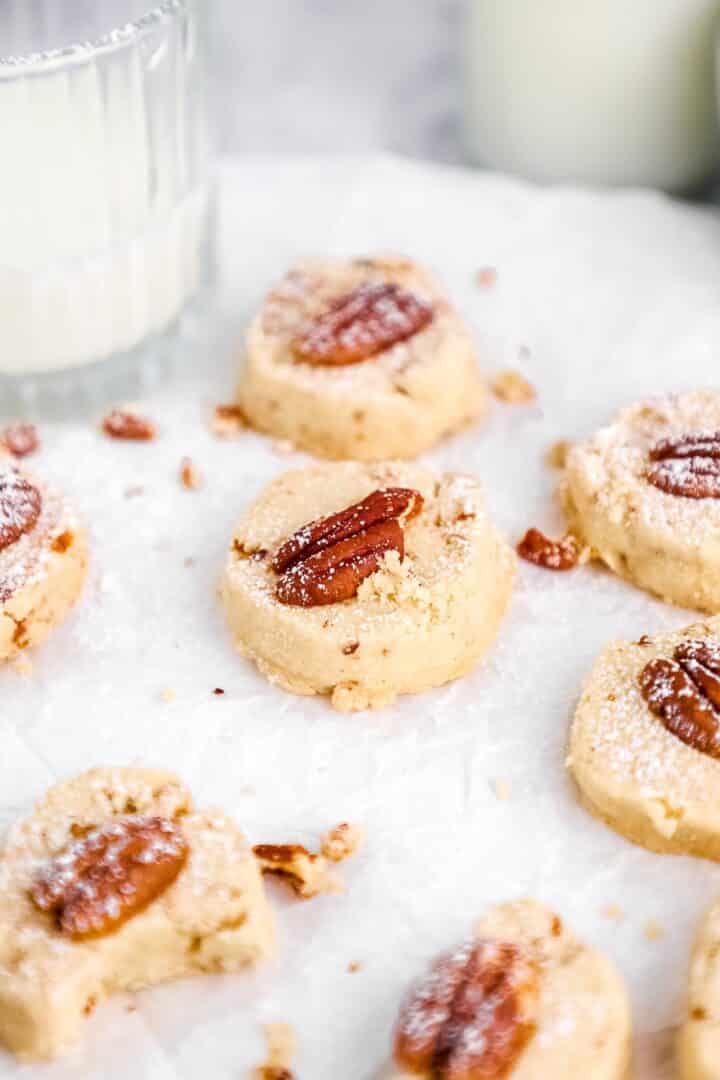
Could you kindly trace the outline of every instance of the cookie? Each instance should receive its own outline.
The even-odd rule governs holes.
[[[681,1080],[720,1080],[720,902],[716,901],[703,919],[694,945],[689,976],[688,1017],[678,1033],[678,1066]]]
[[[584,539],[595,556],[623,578],[669,602],[711,613],[720,612],[720,394],[705,389],[641,403],[623,410],[614,422],[568,452],[561,494],[572,531]]]
[[[424,468],[395,462],[375,465],[336,462],[287,473],[271,484],[236,526],[220,590],[237,649],[282,689],[299,694],[329,694],[335,708],[346,711],[388,705],[399,694],[419,692],[443,684],[470,671],[494,638],[507,604],[516,560],[487,516],[478,484],[471,478],[451,474],[438,478]]]
[[[52,788],[30,817],[11,828],[0,862],[0,1041],[24,1060],[48,1059],[65,1050],[78,1036],[83,1018],[106,996],[198,972],[232,971],[262,959],[273,949],[273,925],[257,860],[233,821],[218,811],[195,811],[188,790],[171,773],[139,768],[98,768]]]
[[[86,575],[87,549],[85,535],[64,499],[57,493],[44,487],[22,470],[7,456],[0,458],[0,662],[16,656],[20,651],[43,641],[55,625],[63,619],[79,595]]]
[[[590,674],[572,724],[568,763],[587,808],[621,835],[655,852],[691,854],[720,861],[720,628],[720,618],[715,617],[681,630],[642,638],[635,642],[613,642],[603,651]]]
[[[394,257],[364,259],[307,259],[295,265],[269,296],[248,331],[238,401],[246,417],[256,429],[293,442],[297,447],[324,458],[376,461],[391,457],[411,458],[478,417],[487,399],[469,332],[428,273],[409,259]]]
[[[400,1012],[394,1034],[392,1079],[399,1080],[412,1076],[429,1080],[539,1080],[545,1078],[556,1080],[625,1080],[629,1066],[631,1026],[629,1002],[622,982],[612,963],[598,952],[579,943],[552,912],[531,900],[494,907],[476,927],[476,937],[437,959],[428,973],[410,992]]]

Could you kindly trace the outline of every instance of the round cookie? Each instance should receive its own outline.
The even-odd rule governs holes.
[[[694,944],[689,977],[688,1018],[680,1029],[678,1040],[678,1063],[681,1080],[720,1080],[720,902],[716,901],[704,918]]]
[[[65,616],[81,591],[87,568],[87,545],[85,535],[63,497],[37,483],[7,457],[0,457],[0,662],[7,660],[26,648],[40,643]]]
[[[720,394],[704,389],[637,404],[622,411],[614,422],[569,451],[561,494],[572,531],[589,544],[594,556],[607,564],[617,574],[669,602],[711,613],[720,612]]]
[[[608,645],[594,665],[573,719],[567,765],[576,781],[586,808],[620,834],[652,851],[690,854],[720,861],[720,771],[716,728],[720,715],[702,688],[703,681],[714,695],[720,683],[712,668],[720,668],[720,618],[712,618],[681,630],[643,638],[636,642],[614,642]]]
[[[393,1080],[403,1080],[411,1076],[442,1080],[447,1076],[478,1077],[502,1076],[506,1080],[578,1080],[626,1080],[630,1061],[631,1017],[627,993],[614,965],[600,953],[579,943],[554,913],[532,900],[493,907],[475,928],[477,938],[434,965],[433,973],[412,992],[401,1012],[395,1035]],[[461,978],[452,988],[453,966],[470,979],[464,986]],[[447,1072],[448,1049],[455,1072]],[[432,1062],[430,1070],[421,1066],[429,1056]],[[444,1047],[439,1055],[433,1053],[433,1044]],[[493,975],[489,964],[497,965]]]
[[[0,1041],[23,1060],[49,1059],[65,1051],[77,1039],[85,1017],[107,996],[192,974],[235,971],[262,960],[274,951],[274,926],[258,862],[234,820],[217,810],[196,810],[188,789],[172,773],[146,768],[97,768],[52,787],[30,816],[11,827],[0,857]],[[149,892],[142,883],[165,856],[178,854],[167,846],[180,834],[186,859],[174,876]],[[123,850],[123,831],[161,825],[161,837],[134,856]],[[72,903],[108,922],[123,904],[133,905],[122,921],[100,929],[77,916],[73,932],[66,928],[66,917]],[[48,897],[60,902],[59,910],[37,901]],[[104,850],[97,843],[98,832],[109,840]]]
[[[261,431],[293,442],[298,447],[323,458],[377,461],[386,458],[411,458],[476,418],[487,400],[469,332],[425,269],[399,256],[368,259],[307,259],[295,265],[269,296],[247,332],[244,363],[237,399],[248,420]]]
[[[326,464],[286,473],[271,484],[236,526],[220,591],[236,646],[276,684],[297,694],[330,694],[335,708],[347,711],[389,705],[398,694],[420,692],[468,673],[493,640],[508,602],[516,560],[487,516],[478,484],[472,478],[449,475],[437,479],[425,468],[395,462],[372,465],[353,463]],[[371,571],[347,599],[297,607],[280,599],[287,581],[297,580],[297,569],[281,575],[272,567],[289,537],[316,519],[341,512],[375,493],[393,492],[396,488],[418,492],[424,501],[421,510],[400,525],[392,521],[379,524],[381,546],[387,530],[404,541],[404,560],[396,547],[381,549]]]

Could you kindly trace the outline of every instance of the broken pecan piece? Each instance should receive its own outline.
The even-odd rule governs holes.
[[[298,531],[277,550],[272,563],[273,570],[281,575],[275,592],[279,600],[288,605],[309,607],[334,603],[352,598],[363,580],[377,570],[383,557],[388,551],[396,550],[402,560],[404,556],[404,535],[402,526],[419,513],[423,504],[422,494],[412,489],[388,488],[377,490],[361,501],[336,514],[313,521]]]
[[[648,482],[666,493],[693,499],[720,498],[720,431],[710,432],[701,431],[663,439],[654,444],[649,451],[650,465],[645,473]]]
[[[14,456],[20,458],[30,455],[38,449],[40,442],[35,425],[27,422],[19,422],[8,427],[4,430],[0,439],[0,444]]]
[[[556,571],[566,571],[577,565],[580,557],[580,546],[576,538],[572,534],[568,534],[559,541],[555,541],[547,537],[538,529],[531,528],[526,533],[517,546],[517,553],[524,559],[544,568]]]
[[[402,1009],[395,1029],[394,1056],[396,1063],[412,1072],[426,1074],[436,1080],[496,1080],[507,1075],[534,1032],[539,980],[537,967],[517,945],[489,940],[467,943],[436,960],[429,973],[410,994]]]
[[[361,285],[333,302],[329,309],[307,323],[293,340],[291,348],[296,360],[322,366],[342,366],[361,362],[413,336],[428,326],[434,317],[433,306],[394,283],[369,282]]]
[[[115,439],[133,441],[150,441],[154,439],[156,434],[156,429],[153,422],[129,409],[114,409],[102,421],[102,431],[107,435]]]
[[[144,909],[175,880],[187,860],[189,848],[179,826],[166,818],[141,815],[133,815],[118,818],[85,834],[49,863],[36,879],[30,891],[32,902],[42,911],[55,913],[60,932],[76,940],[102,936],[114,931],[131,917]]]
[[[16,542],[25,534],[31,531],[37,523],[42,507],[42,497],[40,491],[12,468],[0,470],[0,552]]]
[[[661,719],[665,727],[687,745],[713,757],[720,757],[720,645],[700,638],[679,643],[671,660],[659,657],[652,660],[640,671],[639,680],[641,692],[651,711]]]

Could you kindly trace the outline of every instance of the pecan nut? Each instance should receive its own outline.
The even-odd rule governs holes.
[[[40,491],[13,468],[0,471],[0,551],[9,547],[34,528],[39,518],[42,506],[42,497]]]
[[[531,528],[526,533],[517,546],[517,553],[524,559],[534,564],[553,571],[566,571],[576,566],[580,557],[580,546],[576,538],[572,534],[568,534],[557,542],[547,537],[538,529]]]
[[[276,589],[277,599],[288,605],[309,607],[334,603],[352,598],[363,580],[377,570],[384,555],[394,549],[404,559],[404,535],[402,526],[418,514],[424,505],[422,495],[413,489],[387,488],[377,490],[361,501],[336,514],[310,522],[281,545],[273,558],[272,567],[281,576]]]
[[[414,294],[404,290],[394,283],[369,282],[336,299],[327,310],[307,323],[293,340],[291,348],[296,360],[322,366],[343,366],[364,361],[413,336],[428,326],[435,316],[432,306]]]
[[[156,430],[154,423],[150,420],[128,409],[115,409],[105,416],[102,422],[102,429],[105,434],[116,439],[134,441],[150,441],[155,438]]]
[[[428,975],[411,993],[401,1010],[394,1036],[394,1057],[397,1064],[411,1071],[426,1074],[438,1080],[494,1080],[505,1077],[534,1033],[539,983],[538,967],[517,945],[490,940],[482,940],[464,944],[453,952],[442,956],[434,963]]]
[[[140,815],[119,817],[103,826],[89,831],[49,863],[36,879],[30,891],[31,899],[38,909],[55,914],[60,932],[76,940],[99,937],[114,931],[130,918],[144,909],[171,885],[184,866],[189,854],[188,845],[179,827],[167,818]]]
[[[19,422],[8,427],[4,430],[0,439],[0,444],[14,456],[18,458],[30,455],[39,448],[40,442],[37,430],[34,424],[23,422]]]
[[[649,483],[666,493],[693,499],[720,498],[720,431],[701,431],[663,439],[654,444],[649,451],[650,464],[645,475]]]
[[[672,660],[660,657],[651,660],[640,672],[639,681],[641,692],[651,711],[661,719],[665,727],[687,745],[713,757],[720,757],[720,645],[706,640],[696,639],[683,642],[676,647]]]

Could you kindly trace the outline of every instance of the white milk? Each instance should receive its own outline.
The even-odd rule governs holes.
[[[466,71],[466,140],[469,154],[477,163],[543,180],[574,180],[604,184],[643,184],[675,191],[693,190],[707,180],[718,160],[718,133],[714,87],[714,47],[720,0],[468,0]]]
[[[194,66],[187,28],[165,26],[127,49],[105,51],[96,62],[81,53],[75,60],[28,66],[24,78],[12,64],[0,66],[0,374],[34,373],[72,368],[129,349],[173,323],[201,283],[206,257],[207,177],[193,103],[186,100],[191,80],[182,82]]]

